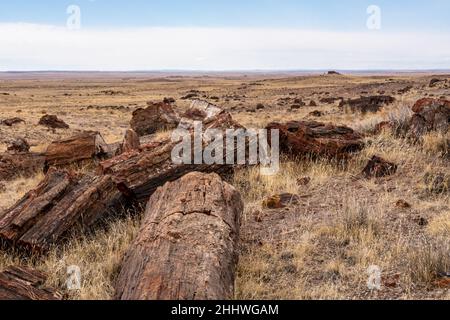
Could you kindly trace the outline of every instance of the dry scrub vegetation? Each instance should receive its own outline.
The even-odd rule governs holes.
[[[245,76],[237,75],[202,77],[155,77],[140,75],[112,75],[105,79],[72,77],[60,79],[4,79],[0,81],[0,92],[9,92],[9,96],[0,97],[0,119],[16,116],[23,117],[27,123],[9,127],[0,126],[0,152],[4,149],[11,138],[21,136],[30,141],[34,151],[44,150],[50,141],[73,134],[79,130],[98,130],[110,142],[120,140],[134,110],[149,100],[159,100],[168,96],[176,98],[178,108],[185,109],[190,101],[178,99],[193,89],[201,91],[201,98],[220,97],[218,105],[231,111],[235,120],[248,127],[262,127],[270,122],[307,119],[348,125],[365,134],[366,148],[347,161],[283,158],[280,173],[275,176],[261,176],[257,167],[238,169],[230,181],[243,195],[245,206],[241,231],[241,250],[236,282],[236,299],[450,299],[450,290],[438,282],[450,272],[450,193],[448,188],[436,188],[436,175],[450,175],[449,134],[430,133],[416,144],[391,129],[373,136],[375,126],[383,120],[395,120],[399,128],[409,118],[412,104],[432,91],[428,86],[429,75],[350,76]],[[50,274],[48,284],[59,288],[71,299],[110,299],[123,255],[138,231],[142,210],[136,209],[121,216],[113,217],[91,232],[72,238],[43,257],[31,257],[9,250],[0,251],[0,270],[12,264],[33,266]],[[333,96],[349,98],[360,97],[362,91],[377,94],[381,90],[396,97],[396,102],[377,113],[359,114],[339,109],[336,104],[319,103],[320,98]],[[42,173],[30,178],[19,178],[0,187],[0,212],[9,207],[42,179]],[[398,165],[398,173],[384,178],[364,179],[360,172],[374,154]],[[281,193],[299,194],[300,203],[281,209],[263,208],[265,198]],[[70,125],[71,129],[51,131],[35,125],[43,113],[56,114]],[[75,291],[66,290],[67,268],[70,264],[79,266],[82,272],[82,289]],[[368,268],[375,265],[381,269],[381,290],[368,290]],[[284,97],[301,97],[307,105],[297,110],[278,102]],[[433,89],[433,96],[450,96],[450,90]],[[400,96],[396,91],[410,84],[415,88]],[[316,119],[309,114],[314,110],[321,110],[325,115]],[[102,90],[116,90],[118,95],[103,95]],[[256,110],[257,103],[263,103],[264,109]],[[309,107],[310,100],[317,102],[317,106]]]

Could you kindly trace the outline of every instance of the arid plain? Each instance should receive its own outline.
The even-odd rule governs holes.
[[[230,184],[240,191],[245,205],[241,223],[239,260],[235,290],[235,299],[450,299],[450,131],[429,131],[418,139],[412,139],[398,129],[405,127],[413,114],[412,107],[420,98],[450,100],[450,76],[445,74],[405,73],[386,74],[300,74],[228,73],[224,74],[76,73],[0,73],[0,121],[19,117],[22,121],[12,125],[0,124],[0,152],[4,152],[14,139],[22,138],[28,141],[31,151],[43,152],[51,142],[88,130],[100,132],[108,144],[121,141],[135,110],[146,107],[148,101],[161,101],[165,98],[173,98],[173,108],[180,113],[188,109],[192,99],[202,99],[229,111],[235,120],[247,128],[263,128],[271,122],[304,120],[348,126],[362,135],[366,147],[344,161],[326,158],[282,157],[281,171],[275,176],[260,176],[257,167],[239,168],[229,179]],[[110,299],[114,294],[114,285],[123,256],[139,230],[141,211],[135,210],[118,217],[110,217],[99,227],[67,241],[43,256],[27,256],[10,249],[0,250],[0,270],[11,265],[31,266],[49,274],[47,285],[58,288],[70,299]],[[42,180],[43,172],[27,176],[18,171],[15,178],[0,182],[0,212],[5,211]],[[361,173],[372,156],[378,156],[398,166],[394,173],[381,177],[366,178]],[[374,109],[367,110],[347,105],[347,101],[364,97],[392,97],[393,99],[379,105],[375,98]],[[82,273],[81,290],[71,290],[66,288],[67,268],[71,265],[79,266]],[[51,129],[37,124],[44,114],[55,115],[69,125],[69,129]],[[295,195],[297,200],[276,209],[266,205],[271,197],[287,193]],[[374,265],[381,271],[381,287],[371,290],[368,285]],[[167,135],[163,130],[155,135]]]

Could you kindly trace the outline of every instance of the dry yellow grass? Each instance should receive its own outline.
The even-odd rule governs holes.
[[[238,170],[230,181],[241,191],[245,204],[241,233],[241,250],[236,282],[236,299],[450,299],[449,291],[435,286],[434,282],[441,272],[449,272],[450,243],[450,196],[448,192],[434,193],[424,179],[426,174],[449,173],[448,135],[429,134],[420,142],[415,144],[400,136],[387,131],[377,136],[367,135],[365,149],[347,162],[283,158],[280,173],[275,176],[261,176],[257,167]],[[431,89],[422,89],[430,81],[427,75],[354,76],[334,77],[319,76],[287,78],[275,75],[269,79],[259,76],[242,77],[237,75],[228,77],[146,78],[75,79],[43,80],[38,86],[34,80],[4,80],[2,90],[13,94],[0,99],[1,118],[21,116],[28,122],[9,128],[0,125],[0,151],[5,150],[8,140],[21,135],[31,142],[34,151],[43,151],[50,141],[73,134],[79,130],[99,130],[108,142],[121,140],[134,108],[145,106],[146,101],[174,97],[180,110],[187,108],[190,101],[178,99],[192,89],[201,91],[201,97],[218,96],[220,106],[232,111],[234,118],[247,127],[262,127],[269,122],[307,119],[348,125],[364,133],[370,133],[380,121],[394,120],[401,124],[410,114],[410,106]],[[113,297],[114,281],[124,254],[139,228],[140,214],[130,214],[105,221],[105,227],[72,239],[43,257],[25,257],[12,251],[0,251],[0,269],[12,264],[31,265],[50,274],[48,284],[59,288],[71,299],[109,299]],[[358,97],[364,90],[376,95],[380,89],[396,96],[397,102],[376,114],[354,114],[342,111],[334,104],[290,110],[290,104],[278,105],[281,98],[298,97],[308,104],[311,99],[317,102],[323,97]],[[7,184],[6,190],[0,193],[0,211],[9,207],[42,179],[42,174],[28,179],[20,178]],[[374,154],[399,165],[398,173],[391,177],[368,180],[362,178],[359,173]],[[270,196],[286,192],[300,195],[301,204],[278,210],[269,210],[262,207],[263,200]],[[70,130],[52,132],[35,125],[44,111],[59,116],[72,126]],[[70,264],[79,266],[82,274],[81,290],[69,291],[66,286],[67,268]],[[368,290],[368,268],[375,265],[381,269],[382,290]],[[402,96],[397,95],[396,91],[413,81],[415,89]],[[322,118],[313,118],[308,114],[315,109],[325,112]],[[410,203],[411,208],[401,208],[395,204],[400,200]],[[113,96],[102,94],[103,89],[123,92]],[[307,186],[297,182],[305,176],[311,179]],[[159,132],[154,139],[166,137],[170,132]],[[254,110],[258,102],[267,106],[264,110]],[[129,109],[119,110],[107,107],[121,105]],[[437,96],[449,94],[441,90],[433,93]],[[89,170],[93,168],[80,166],[76,170]]]

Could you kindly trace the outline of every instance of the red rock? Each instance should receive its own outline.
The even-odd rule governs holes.
[[[15,124],[22,123],[26,122],[23,119],[16,117],[12,118],[6,119],[2,121],[1,122],[1,123],[7,126],[11,126],[10,127],[14,125]]]
[[[367,178],[380,177],[382,177],[394,174],[397,170],[397,165],[393,163],[387,161],[382,158],[377,156],[373,156],[372,158],[364,169],[363,171],[363,175]]]
[[[291,205],[298,205],[300,202],[300,197],[297,195],[292,194],[288,193],[282,193],[284,194],[275,195],[270,197],[263,201],[263,207],[271,209],[277,209],[284,208]]]

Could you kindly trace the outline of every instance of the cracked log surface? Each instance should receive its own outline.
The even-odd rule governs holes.
[[[135,150],[105,161],[101,162],[100,167],[100,173],[111,175],[119,190],[123,193],[125,197],[136,199],[141,202],[147,201],[149,196],[159,187],[169,181],[173,181],[192,171],[207,172],[207,173],[214,172],[221,174],[225,174],[231,171],[234,166],[217,164],[201,164],[195,165],[177,164],[172,161],[171,154],[173,149],[180,142],[173,142],[170,138],[164,141],[142,146],[140,151]],[[210,117],[211,112],[205,114],[205,121],[203,124],[203,130],[214,129],[239,129],[244,128],[233,120],[230,114],[223,111],[217,115],[217,112]],[[223,149],[224,163],[228,153],[236,154],[238,146],[236,145],[230,150]],[[190,119],[183,119],[183,129],[190,131],[192,124]],[[203,142],[203,147],[209,143]]]
[[[25,249],[39,252],[46,251],[52,244],[62,240],[69,231],[76,226],[87,227],[91,226],[100,218],[113,211],[115,207],[119,205],[122,199],[121,194],[117,189],[110,176],[106,175],[97,177],[86,176],[80,178],[68,171],[51,168],[44,179],[37,188],[29,192],[11,208],[0,215],[0,239]]]
[[[53,289],[42,286],[46,280],[46,275],[38,271],[23,267],[10,267],[0,273],[0,300],[61,300],[62,296],[60,293]]]
[[[137,238],[128,251],[122,264],[122,268],[116,284],[116,298],[124,300],[164,300],[171,299],[180,300],[231,299],[234,293],[235,270],[238,258],[238,246],[240,219],[243,209],[243,204],[240,194],[230,185],[222,181],[218,175],[193,172],[174,182],[170,182],[157,189],[148,203],[143,223]]]

